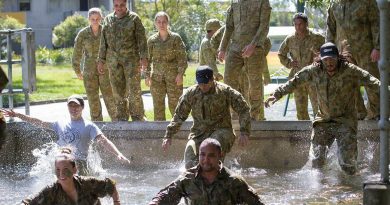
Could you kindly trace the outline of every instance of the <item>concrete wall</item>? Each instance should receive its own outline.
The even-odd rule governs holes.
[[[252,126],[252,134],[249,145],[244,148],[234,145],[232,152],[229,153],[225,161],[227,164],[238,163],[243,167],[274,168],[290,169],[303,167],[307,161],[310,144],[310,131],[311,123],[308,121],[266,121],[264,122],[255,122]],[[162,153],[161,144],[168,122],[119,122],[117,123],[97,123],[102,130],[117,146],[125,156],[133,158],[133,166],[151,167],[180,162],[183,158],[184,147],[187,141],[187,136],[192,122],[186,122],[174,140],[172,145],[168,153]],[[8,137],[0,153],[0,165],[21,166],[29,166],[33,164],[35,160],[31,153],[33,149],[42,147],[42,144],[55,140],[54,133],[51,131],[38,128],[22,122],[17,123],[9,123],[7,130]],[[377,161],[377,153],[365,153],[377,146],[378,138],[377,122],[370,122],[364,121],[359,124],[359,160],[366,160],[363,156],[370,155],[374,155],[372,161]],[[106,153],[100,146],[98,149],[101,154],[105,166],[118,165],[118,163],[110,153]],[[237,123],[233,125],[237,128]]]

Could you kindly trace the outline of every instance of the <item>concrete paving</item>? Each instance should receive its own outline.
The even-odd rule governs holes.
[[[55,121],[70,117],[67,110],[66,102],[58,102],[60,103],[55,103],[35,105],[30,106],[30,116],[38,118],[45,121]],[[296,114],[295,103],[293,99],[290,99],[288,107],[286,116],[283,116],[286,98],[283,98],[272,106],[271,108],[265,108],[265,115],[267,120],[278,121],[285,121],[296,120]],[[153,102],[150,93],[147,93],[142,96],[143,97],[144,105],[145,110],[153,110]],[[269,94],[273,92],[278,85],[279,84],[271,84],[266,86],[265,87],[265,94]],[[88,102],[86,99],[85,103],[85,107],[83,113],[83,117],[90,120]],[[104,105],[103,99],[101,101],[103,108],[103,116],[107,119],[109,119],[107,111]],[[15,111],[22,113],[24,113],[24,106],[14,108]],[[312,113],[311,108],[309,105],[309,112]],[[19,120],[15,119],[17,121]]]

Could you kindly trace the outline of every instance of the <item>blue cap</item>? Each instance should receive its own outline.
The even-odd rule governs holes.
[[[199,66],[196,71],[196,80],[198,84],[205,84],[209,82],[209,81],[213,79],[213,70],[208,66]]]
[[[339,53],[336,45],[332,43],[328,42],[328,43],[323,44],[320,49],[320,52],[321,60],[328,57],[338,57],[339,55]]]

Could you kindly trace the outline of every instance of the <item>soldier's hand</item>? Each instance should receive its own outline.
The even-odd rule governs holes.
[[[268,108],[270,107],[270,103],[273,104],[278,100],[273,96],[270,96],[264,103],[265,107]]]
[[[218,81],[223,80],[223,75],[222,74],[218,72],[218,73],[215,74],[215,79]]]
[[[176,76],[176,80],[175,78],[176,85],[180,86],[183,85],[183,75],[179,74]]]
[[[371,60],[372,62],[376,62],[379,61],[380,57],[380,51],[379,50],[374,48],[371,53]]]
[[[166,138],[163,140],[162,147],[162,148],[164,152],[168,151],[168,149],[172,142],[172,139],[170,138]]]
[[[150,77],[147,77],[146,76],[145,81],[146,86],[150,87],[152,83],[152,82]]]
[[[243,50],[242,51],[242,57],[244,58],[248,58],[253,55],[253,54],[255,50],[256,46],[252,44],[248,44],[250,45],[245,46]]]
[[[218,60],[222,62],[224,61],[225,57],[225,51],[219,51],[218,54]]]
[[[130,160],[126,158],[123,154],[120,153],[117,157],[119,161],[123,162],[124,163],[130,164],[132,162]]]
[[[83,80],[83,75],[80,73],[78,73],[76,74],[78,79],[81,80]]]
[[[103,63],[99,61],[97,67],[98,72],[100,75],[104,75],[105,71],[104,70],[104,64]]]
[[[15,112],[11,109],[12,110],[0,109],[0,113],[1,111],[5,117],[17,117],[17,114],[19,114]]]
[[[239,141],[239,145],[244,147],[245,146],[247,145],[249,140],[249,136],[246,134],[240,134]]]

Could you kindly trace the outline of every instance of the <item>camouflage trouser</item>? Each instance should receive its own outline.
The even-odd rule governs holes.
[[[297,119],[300,120],[310,120],[309,114],[308,111],[308,95],[313,109],[313,113],[316,114],[318,110],[317,96],[315,91],[308,85],[301,85],[294,90],[294,98],[296,105],[297,115]]]
[[[103,75],[97,75],[96,71],[91,73],[83,72],[84,85],[87,95],[90,111],[91,121],[103,121],[102,110],[99,94],[99,87],[101,92],[109,115],[112,121],[116,121],[116,109],[111,86],[108,71]]]
[[[5,144],[6,136],[6,123],[4,118],[0,117],[0,150],[1,150],[3,145]]]
[[[118,64],[114,66],[112,65],[109,66],[109,70],[110,80],[113,92],[115,102],[117,109],[117,115],[116,119],[120,121],[127,121],[130,115],[133,121],[142,121],[144,118],[144,110],[142,97],[141,86],[141,76],[139,68],[139,64],[138,60],[133,62],[126,65]]]
[[[184,156],[185,165],[186,169],[196,166],[199,162],[199,149],[200,145],[203,141],[204,140],[208,138],[212,138],[218,140],[220,143],[222,148],[222,152],[226,155],[230,151],[232,146],[233,146],[235,139],[236,138],[233,130],[231,129],[226,128],[222,128],[216,130],[212,132],[207,132],[200,136],[195,137],[194,133],[190,133],[189,138],[189,140],[186,146]]]
[[[248,91],[249,95],[249,101],[251,117],[256,120],[260,120],[260,108],[264,107],[262,87],[263,86],[262,71],[262,66],[264,59],[264,54],[262,49],[258,47],[255,50],[252,56],[248,58],[244,58],[241,56],[241,52],[233,51],[231,48],[228,52],[226,59],[224,78],[226,84],[230,85],[233,89],[239,90],[240,83],[239,76],[246,75],[248,80],[249,87]],[[246,74],[241,73],[244,66],[246,70]]]
[[[153,99],[154,113],[154,121],[166,121],[165,112],[165,96],[168,95],[168,106],[171,114],[173,115],[178,102],[183,90],[183,85],[178,86],[175,81],[177,75],[160,75],[152,74],[151,80],[152,80],[151,88],[150,88]]]
[[[312,158],[312,166],[316,168],[321,168],[325,163],[326,158],[328,150],[331,146],[335,139],[338,147],[337,155],[339,164],[344,171],[349,174],[355,174],[357,167],[357,143],[356,130],[343,124],[338,123],[334,122],[329,122],[327,123],[315,123],[313,127],[311,139],[311,146],[310,151]]]

